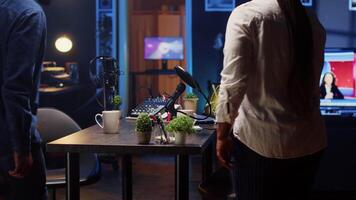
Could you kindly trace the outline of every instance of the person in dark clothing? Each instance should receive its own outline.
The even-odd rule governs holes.
[[[40,146],[41,140],[38,132],[36,129],[36,113],[38,105],[38,91],[40,80],[40,75],[45,45],[46,33],[46,18],[44,13],[40,6],[33,0],[0,0],[0,107],[0,199],[5,199],[18,200],[29,199],[38,200],[47,198],[45,167],[42,150]]]
[[[328,72],[324,74],[320,88],[320,93],[321,99],[344,99],[344,97],[343,95],[338,88],[335,83],[336,78],[332,72]]]

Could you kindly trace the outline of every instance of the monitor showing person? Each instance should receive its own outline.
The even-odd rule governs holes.
[[[320,98],[323,99],[344,99],[344,96],[340,91],[337,86],[335,82],[336,82],[335,75],[331,72],[326,72],[323,77],[322,80],[320,87]]]

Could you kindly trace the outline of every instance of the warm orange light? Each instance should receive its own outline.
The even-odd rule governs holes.
[[[68,52],[72,49],[73,45],[72,40],[65,36],[61,36],[63,37],[60,37],[56,40],[55,45],[56,49],[61,52],[63,53],[67,53]]]

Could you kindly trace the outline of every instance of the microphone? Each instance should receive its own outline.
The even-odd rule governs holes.
[[[181,67],[178,65],[176,66],[175,67],[176,74],[180,77],[181,81],[182,80],[187,84],[194,89],[196,89],[200,90],[200,87],[198,83],[194,80],[192,76]]]
[[[103,89],[103,104],[104,110],[109,110],[113,108],[112,100],[116,94],[118,90],[118,70],[117,61],[115,58],[107,56],[98,56],[96,57],[90,61],[90,64],[94,64],[97,60],[100,61],[101,67],[102,67],[101,71],[100,71],[94,75],[94,71],[90,70],[90,74],[91,78],[95,78],[97,82],[97,86],[102,87]]]
[[[184,91],[185,91],[186,87],[184,83],[179,83],[176,88],[175,92],[174,93],[169,99],[165,105],[165,109],[170,112],[174,111],[174,106],[175,102]]]
[[[174,107],[175,102],[184,91],[185,91],[186,87],[184,83],[179,83],[176,88],[175,92],[174,93],[169,99],[163,108],[159,109],[154,115],[155,116],[159,113],[164,109],[165,109],[165,111],[170,113],[174,116],[176,116],[177,112]],[[166,142],[169,142],[170,140],[170,138],[168,137],[164,127],[163,121],[161,120],[159,120],[159,123],[161,127],[161,129],[165,138],[166,138]]]
[[[209,106],[209,114],[203,118],[198,118],[191,116],[190,117],[197,120],[204,120],[208,118],[211,114],[211,104],[207,97],[206,96],[202,91],[198,83],[198,82],[195,81],[192,76],[181,67],[178,65],[176,65],[175,68],[176,73],[180,78],[180,79],[194,89],[196,89],[204,98],[207,102]],[[177,111],[186,115],[187,115],[186,113],[179,111]]]

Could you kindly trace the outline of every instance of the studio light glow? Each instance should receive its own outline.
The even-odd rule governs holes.
[[[68,52],[72,49],[73,45],[72,40],[65,36],[61,36],[63,37],[60,37],[56,40],[55,45],[56,49],[61,52],[63,53],[67,53]]]

